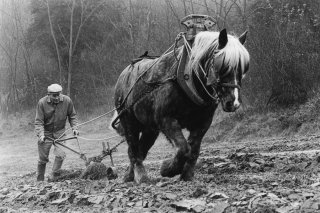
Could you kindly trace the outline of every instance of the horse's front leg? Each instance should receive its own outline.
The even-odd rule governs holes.
[[[190,134],[188,138],[188,142],[191,148],[191,151],[190,156],[187,160],[183,168],[183,170],[180,177],[181,180],[188,181],[192,180],[194,176],[194,170],[197,160],[199,156],[201,143],[203,137],[207,131],[210,126],[211,121],[210,119],[210,122],[207,122],[200,126],[199,126],[195,129],[190,130]]]
[[[184,136],[183,137],[182,129],[177,120],[169,118],[165,118],[167,119],[163,119],[163,126],[162,131],[166,136],[169,140],[173,142],[177,148],[177,150],[176,154],[173,159],[165,160],[163,163],[161,167],[161,172],[160,172],[163,177],[172,177],[176,175],[181,174],[184,167],[185,162],[186,162],[190,155],[190,146]]]
[[[136,163],[136,159],[137,147],[135,146],[136,142],[134,142],[138,140],[138,134],[134,134],[134,135],[131,133],[126,129],[125,136],[128,146],[128,155],[130,162],[130,164],[124,176],[123,181],[125,182],[129,182],[134,181],[134,166]]]
[[[143,182],[149,182],[149,179],[147,173],[143,164],[143,162],[145,159],[150,148],[151,148],[155,141],[159,133],[158,131],[146,130],[141,133],[140,140],[139,138],[139,134],[140,132],[135,131],[131,131],[135,128],[129,128],[128,124],[127,126],[126,137],[128,145],[128,154],[130,161],[130,166],[128,170],[125,175],[124,180],[125,182],[134,181],[139,184]]]
[[[142,132],[138,143],[136,146],[138,148],[136,156],[136,160],[134,166],[134,180],[139,184],[143,182],[149,182],[149,179],[147,173],[143,164],[143,162],[145,159],[150,148],[151,148],[155,141],[158,136],[159,132],[150,130],[146,129],[148,130],[146,130]]]
[[[128,146],[128,156],[130,161],[130,165],[126,173],[125,173],[123,181],[126,182],[136,181],[138,183],[144,182],[148,180],[147,175],[145,169],[143,165],[144,155],[141,154],[139,141],[139,137],[140,131],[136,128],[137,126],[135,122],[132,122],[133,119],[129,119],[128,117],[124,116],[122,117],[121,123],[124,128],[124,133]]]
[[[138,141],[139,143],[138,137],[135,136],[127,137],[128,147],[128,154],[130,162],[130,165],[127,172],[126,173],[123,180],[126,182],[134,181],[139,184],[143,182],[147,182],[149,181],[145,168],[143,164],[144,156],[142,156],[139,152],[139,146]],[[139,135],[140,134],[136,135],[139,136]]]

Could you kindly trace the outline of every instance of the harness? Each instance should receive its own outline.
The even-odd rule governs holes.
[[[184,45],[182,53],[177,71],[177,81],[180,86],[191,100],[196,104],[202,106],[207,105],[207,103],[204,99],[198,92],[195,86],[195,83],[193,77],[193,73],[197,77],[202,87],[206,94],[213,102],[218,103],[220,102],[220,99],[218,91],[224,87],[238,88],[240,91],[240,86],[235,84],[225,83],[221,83],[220,78],[219,71],[221,68],[221,66],[214,66],[214,73],[216,77],[215,81],[212,86],[213,94],[210,93],[207,88],[202,81],[200,77],[199,73],[194,70],[190,69],[186,69],[185,67],[189,59],[191,48],[194,38],[198,32],[203,31],[209,30],[215,24],[215,20],[209,16],[195,15],[190,15],[182,19],[181,23],[187,27],[187,33],[181,33],[176,37],[180,40],[182,37]],[[231,70],[229,68],[221,78],[229,74]],[[207,76],[202,66],[200,64],[200,68],[204,75]],[[215,57],[215,60],[218,61],[220,57]],[[217,64],[224,64],[222,63],[214,63]],[[206,77],[206,78],[208,83],[208,77]],[[177,38],[176,41],[177,44]]]
[[[197,77],[203,89],[208,97],[210,97],[211,101],[218,104],[220,101],[219,93],[218,92],[221,88],[226,87],[236,88],[240,89],[239,85],[227,83],[221,83],[219,76],[219,68],[215,68],[217,78],[215,83],[211,86],[215,94],[210,93],[202,81],[198,73],[191,69],[185,69],[186,65],[189,59],[192,44],[195,37],[198,32],[209,30],[215,25],[216,21],[212,17],[203,15],[189,15],[182,19],[180,23],[187,27],[187,32],[182,32],[178,34],[173,45],[164,53],[160,57],[148,56],[148,52],[146,52],[138,58],[133,60],[131,66],[145,58],[150,58],[155,60],[148,69],[141,73],[131,87],[123,100],[119,103],[118,103],[116,108],[119,113],[112,123],[112,127],[116,129],[115,125],[117,124],[122,114],[132,107],[136,103],[142,98],[164,84],[170,81],[176,80],[181,88],[194,103],[200,106],[204,106],[208,104],[198,92],[195,86],[195,83],[193,77],[193,73]],[[156,62],[172,48],[172,46],[174,55],[178,64],[176,74],[162,81],[152,82],[148,82],[143,79],[144,74],[151,69]],[[142,92],[140,96],[131,104],[125,107],[125,104],[136,83],[142,79],[148,88]],[[176,53],[177,45],[182,38],[183,40],[183,48],[182,53],[179,59]],[[204,74],[205,72],[203,68],[200,64],[200,68]],[[229,73],[229,70],[225,75]]]

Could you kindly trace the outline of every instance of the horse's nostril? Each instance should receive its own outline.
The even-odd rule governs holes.
[[[232,107],[233,106],[233,102],[230,101],[226,103],[227,108],[228,107]]]

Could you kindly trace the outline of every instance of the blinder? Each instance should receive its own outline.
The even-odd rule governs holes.
[[[215,52],[214,57],[211,64],[214,63],[213,70],[209,71],[207,74],[207,80],[206,85],[208,86],[212,86],[216,91],[224,87],[234,88],[241,89],[240,85],[238,85],[230,83],[221,83],[221,79],[228,75],[231,71],[232,69],[229,67],[226,68],[226,73],[225,71],[221,77],[220,75],[224,62],[224,58],[222,54],[218,55],[217,56],[217,52]]]

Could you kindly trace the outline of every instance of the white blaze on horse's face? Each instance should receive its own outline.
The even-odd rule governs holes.
[[[240,107],[240,103],[239,90],[240,89],[236,88],[234,90],[234,98],[235,96],[234,104],[233,104],[236,109]],[[235,78],[235,85],[237,85],[237,81]]]
[[[237,110],[240,106],[241,105],[240,90],[240,85],[241,79],[237,79],[237,77],[242,77],[239,75],[237,75],[236,70],[232,70],[228,76],[222,79],[222,83],[224,83],[221,90],[220,95],[221,104],[224,111],[229,112],[233,112]]]

